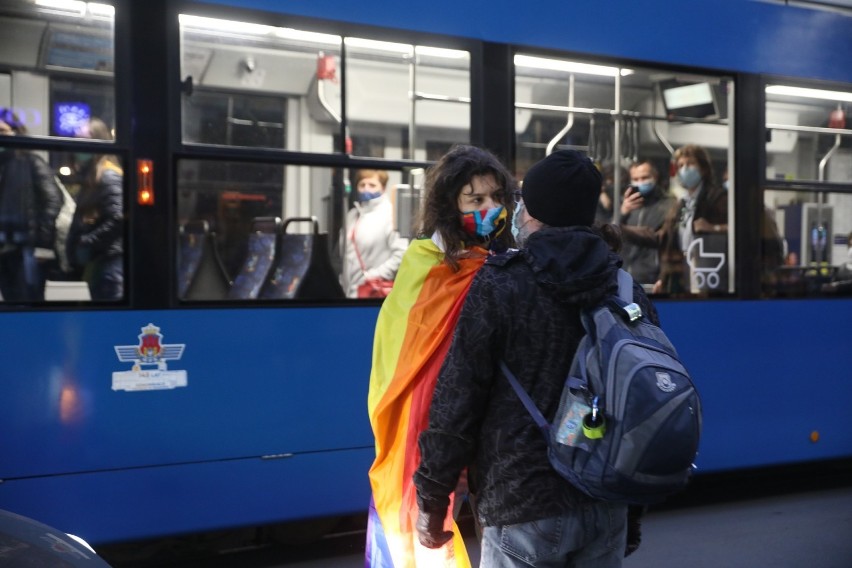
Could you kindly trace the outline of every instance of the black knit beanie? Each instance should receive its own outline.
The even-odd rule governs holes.
[[[525,207],[531,216],[550,226],[563,227],[579,225],[590,226],[594,223],[597,206],[602,185],[602,177],[598,169],[589,158],[574,150],[561,150],[552,153],[529,169],[523,180],[522,193]]]

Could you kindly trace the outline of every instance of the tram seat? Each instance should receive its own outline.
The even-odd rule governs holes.
[[[280,217],[257,217],[252,220],[248,243],[247,255],[227,295],[227,299],[240,300],[257,299],[275,260],[278,247],[278,242],[282,223]]]
[[[319,233],[319,224],[316,217],[295,217],[286,219],[281,228],[279,254],[259,297],[266,299],[311,299],[316,300],[341,299],[346,297],[330,260],[327,233]],[[293,223],[311,223],[312,233],[288,233],[287,230]]]
[[[208,222],[203,220],[194,220],[186,223],[180,228],[178,254],[178,295],[181,300],[221,300],[226,298],[231,283],[218,252],[215,232],[210,230]]]

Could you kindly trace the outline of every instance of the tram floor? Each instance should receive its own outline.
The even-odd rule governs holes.
[[[846,465],[825,470],[776,471],[696,478],[688,490],[662,506],[651,508],[644,519],[642,544],[638,551],[624,561],[624,568],[852,568],[852,470]],[[304,544],[266,543],[203,551],[199,547],[192,553],[173,547],[171,554],[161,551],[145,559],[111,558],[107,551],[98,551],[115,568],[361,568],[364,564],[364,542],[363,521],[350,518],[338,529],[320,540]],[[474,567],[478,565],[479,548],[469,518],[460,523]]]

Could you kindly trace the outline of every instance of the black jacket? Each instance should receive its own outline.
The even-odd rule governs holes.
[[[123,212],[123,175],[118,168],[104,162],[98,165],[94,184],[81,190],[77,198],[77,206],[70,230],[67,243],[68,257],[71,263],[81,267],[93,260],[109,257],[117,257],[123,254],[124,217]]]
[[[526,249],[491,258],[476,276],[469,291],[457,325],[453,341],[442,368],[431,403],[429,428],[420,436],[421,463],[414,477],[421,509],[444,512],[463,467],[470,467],[471,490],[476,494],[477,513],[485,526],[513,524],[560,515],[587,499],[553,470],[546,456],[546,441],[497,365],[503,358],[546,418],[552,420],[577,346],[584,333],[579,317],[581,307],[596,303],[606,294],[618,292],[615,274],[621,260],[591,228],[545,228],[531,235]],[[637,283],[633,296],[656,323],[656,313]]]
[[[5,243],[53,249],[55,244],[55,221],[62,205],[62,195],[49,165],[37,155],[27,151],[7,150],[0,155],[0,245]]]

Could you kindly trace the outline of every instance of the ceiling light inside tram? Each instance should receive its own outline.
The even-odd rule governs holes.
[[[539,69],[561,71],[572,73],[579,73],[614,77],[620,74],[622,76],[633,74],[634,70],[615,67],[545,58],[517,54],[513,57],[515,66]]]
[[[98,3],[88,3],[87,5],[88,13],[93,16],[98,17],[113,17],[115,12],[114,6]]]
[[[75,0],[35,0],[35,5],[53,11],[58,11],[70,15],[84,16],[86,12],[86,2]]]
[[[345,42],[346,46],[366,49],[371,50],[395,53],[406,55],[412,54],[414,46],[408,44],[404,44],[389,42],[353,37],[346,37]]]
[[[461,59],[469,57],[469,52],[461,50],[450,49],[425,46],[416,46],[416,52],[418,55],[429,56],[448,59]]]
[[[179,21],[181,25],[208,31],[222,31],[255,35],[270,35],[274,32],[275,28],[271,26],[211,18],[180,14]]]
[[[308,43],[316,43],[337,46],[341,45],[341,37],[336,35],[313,32],[289,28],[264,25],[181,14],[179,18],[181,25],[200,31],[213,32],[219,33],[224,32],[257,36],[269,36],[281,39],[291,40]]]
[[[778,85],[768,85],[765,90],[767,94],[819,99],[846,102],[852,102],[852,93],[817,89]]]

